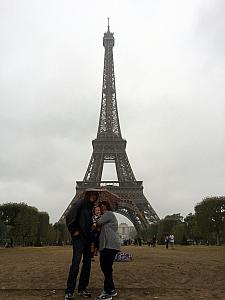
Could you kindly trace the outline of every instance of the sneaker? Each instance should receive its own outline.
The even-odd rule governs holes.
[[[72,300],[73,298],[73,294],[71,293],[66,293],[65,296],[65,300]]]
[[[113,290],[108,293],[108,294],[113,297],[116,297],[118,294],[116,290],[116,289]]]
[[[112,300],[112,296],[103,291],[96,299],[97,300]]]
[[[91,293],[85,289],[85,290],[80,291],[79,290],[78,295],[85,298],[91,297]]]

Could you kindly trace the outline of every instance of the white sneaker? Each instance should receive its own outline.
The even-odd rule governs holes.
[[[102,293],[95,299],[98,300],[112,300],[112,296],[108,294],[104,291],[102,291]]]
[[[70,300],[74,299],[73,296],[73,294],[71,293],[66,293],[65,296],[65,300]]]
[[[108,293],[110,296],[115,297],[119,294],[117,293],[116,289],[112,290],[111,289],[110,293]]]

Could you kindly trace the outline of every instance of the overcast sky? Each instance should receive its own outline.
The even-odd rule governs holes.
[[[100,106],[104,50],[102,43],[103,34],[107,26],[107,16],[111,17],[111,29],[115,37],[114,57],[118,105],[122,135],[128,141],[127,153],[136,178],[144,181],[144,193],[160,217],[179,212],[184,216],[193,211],[194,205],[204,197],[215,195],[225,195],[225,16],[225,0],[216,0],[108,1],[42,0],[36,1],[26,0],[0,0],[0,180],[0,203],[22,201],[50,214],[51,222],[57,221],[75,194],[75,181],[83,179],[92,151],[91,140],[96,137]],[[103,179],[115,179],[113,175],[109,178],[109,169]]]

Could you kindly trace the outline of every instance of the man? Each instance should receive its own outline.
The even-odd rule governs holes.
[[[84,198],[75,202],[66,217],[67,226],[72,238],[73,251],[73,255],[72,262],[69,273],[67,283],[67,287],[65,291],[65,300],[69,300],[73,299],[73,296],[76,285],[76,281],[79,271],[79,266],[83,255],[83,262],[79,280],[78,289],[78,294],[83,297],[91,297],[91,293],[87,291],[87,287],[89,283],[90,272],[91,268],[91,242],[90,238],[92,223],[92,212],[94,205],[98,198],[99,193],[95,191],[86,191]]]

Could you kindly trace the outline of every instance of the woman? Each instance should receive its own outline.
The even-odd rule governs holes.
[[[102,201],[100,205],[102,213],[102,215],[97,221],[97,226],[101,226],[101,232],[99,238],[100,263],[101,269],[104,275],[104,289],[100,295],[95,300],[106,300],[104,299],[111,300],[113,296],[118,296],[114,285],[112,271],[113,273],[113,268],[112,268],[114,260],[116,255],[120,250],[120,241],[118,231],[118,223],[116,218],[112,211],[110,204],[106,201]]]

